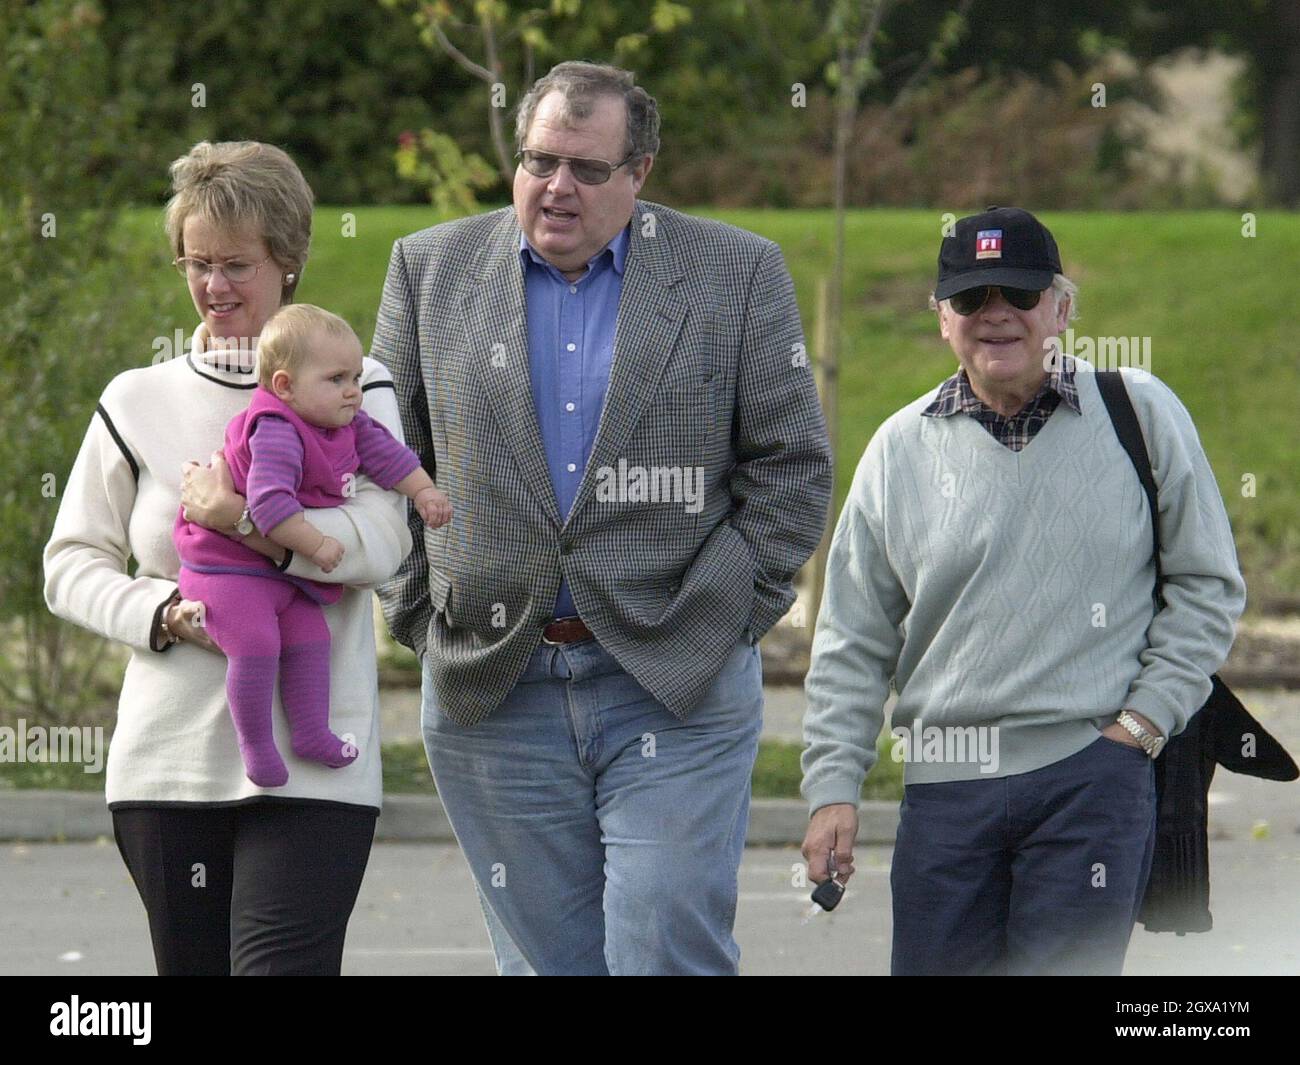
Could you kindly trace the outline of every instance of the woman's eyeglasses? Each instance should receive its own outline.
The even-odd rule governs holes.
[[[526,149],[515,154],[528,174],[541,178],[549,178],[557,171],[561,163],[567,163],[575,180],[585,185],[599,185],[608,182],[614,171],[624,166],[637,156],[634,152],[617,164],[611,164],[603,160],[557,156],[549,153]]]
[[[182,257],[174,260],[173,264],[179,272],[193,281],[205,281],[214,269],[219,269],[228,281],[235,284],[245,283],[252,280],[261,268],[272,256],[268,256],[258,263],[250,263],[237,260],[224,263],[212,263],[193,257]]]
[[[974,288],[964,290],[949,297],[949,303],[953,310],[964,317],[974,314],[984,306],[993,292],[1000,291],[1010,305],[1021,310],[1030,310],[1037,306],[1042,296],[1042,291],[998,286],[979,286]]]

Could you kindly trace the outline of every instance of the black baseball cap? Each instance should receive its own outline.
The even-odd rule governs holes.
[[[1050,232],[1029,212],[1016,208],[991,206],[982,213],[960,219],[956,222],[953,235],[943,239],[940,250],[935,298],[942,300],[962,291],[984,285],[993,285],[1042,291],[1050,287],[1055,273],[1063,273],[1056,243]]]

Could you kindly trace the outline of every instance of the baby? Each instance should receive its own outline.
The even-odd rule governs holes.
[[[248,502],[238,530],[245,536],[255,528],[277,544],[309,558],[328,573],[343,559],[343,546],[307,522],[303,509],[340,505],[358,472],[410,498],[430,528],[446,524],[452,515],[448,497],[435,487],[414,453],[397,442],[388,430],[361,411],[362,348],[345,320],[310,304],[293,304],[280,309],[263,328],[258,345],[259,384],[248,408],[231,420],[226,429],[224,452],[236,489]],[[179,589],[184,598],[203,602],[205,631],[227,656],[227,696],[247,777],[261,787],[283,786],[289,773],[273,741],[272,708],[277,672],[294,755],[335,768],[351,764],[358,750],[329,729],[330,634],[321,607],[339,600],[344,586],[290,577],[263,556],[229,536],[188,522],[180,513],[172,534],[181,562]]]

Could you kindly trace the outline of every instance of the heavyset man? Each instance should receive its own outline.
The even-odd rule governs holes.
[[[656,104],[625,70],[564,62],[538,81],[519,106],[514,207],[434,227],[396,242],[371,352],[393,371],[406,438],[455,507],[453,523],[432,532],[411,524],[416,548],[382,598],[393,635],[421,655],[424,671],[423,729],[438,791],[473,871],[502,973],[735,973],[739,954],[732,932],[763,698],[757,642],[794,600],[790,580],[821,537],[831,481],[830,453],[790,279],[777,245],[756,235],[636,199],[659,149]]]

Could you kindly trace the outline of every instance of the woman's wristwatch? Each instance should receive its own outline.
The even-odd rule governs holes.
[[[1129,711],[1123,710],[1117,719],[1118,723],[1135,738],[1150,758],[1154,759],[1158,756],[1166,741],[1166,737],[1151,734]]]
[[[160,645],[158,649],[163,650],[173,644],[180,642],[180,637],[173,633],[167,622],[167,613],[171,606],[181,601],[180,592],[176,591],[159,609],[157,626]]]
[[[167,610],[164,609],[159,625],[162,642],[166,645],[173,644],[179,642],[179,637],[172,632],[167,622],[166,616]]]

